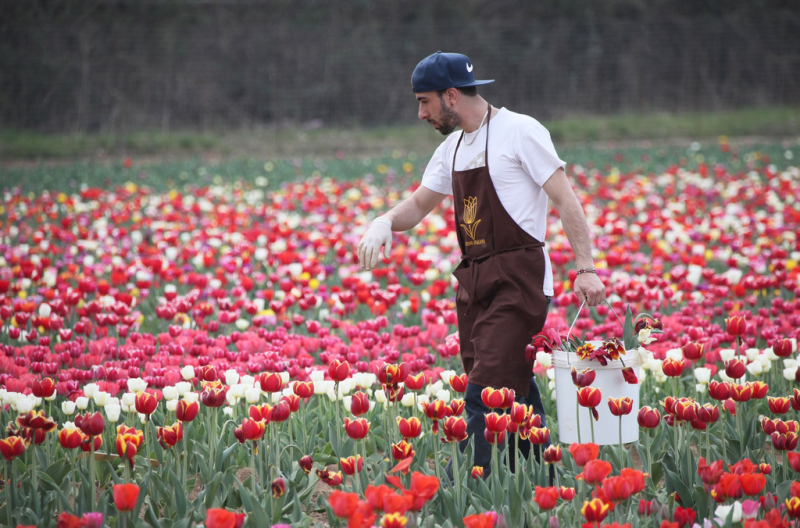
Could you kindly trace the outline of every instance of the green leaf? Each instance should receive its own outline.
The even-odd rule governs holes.
[[[185,493],[177,476],[171,469],[170,474],[172,480],[177,517],[181,519],[185,517],[189,506]]]
[[[236,486],[239,490],[242,500],[242,502],[248,514],[248,524],[252,524],[254,526],[271,526],[272,524],[266,512],[262,507],[257,497],[255,497],[245,488],[241,484],[237,479],[236,481]]]
[[[214,503],[217,497],[217,493],[222,479],[223,473],[217,473],[205,488],[204,501],[204,505],[208,508],[212,507],[216,507],[219,505]],[[213,503],[216,506],[212,506]]]
[[[623,344],[626,350],[632,350],[638,347],[638,341],[637,337],[634,333],[634,327],[632,311],[629,304],[626,308],[626,312],[623,330]]]

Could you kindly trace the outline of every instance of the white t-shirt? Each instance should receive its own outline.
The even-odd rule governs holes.
[[[558,157],[547,129],[534,118],[501,108],[490,121],[489,154],[489,170],[495,190],[503,206],[517,224],[537,240],[544,242],[546,237],[548,197],[542,187],[552,174],[559,168],[565,168],[565,162]],[[450,135],[436,150],[426,168],[421,184],[428,189],[444,194],[452,194],[453,154],[462,132],[457,132]],[[484,124],[478,131],[464,135],[455,160],[456,171],[485,166],[486,124]],[[545,266],[543,290],[546,295],[553,296],[553,280],[550,259],[544,248]]]

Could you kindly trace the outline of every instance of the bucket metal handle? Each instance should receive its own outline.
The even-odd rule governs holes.
[[[582,302],[570,327],[567,336],[567,341],[570,341],[571,333],[579,317],[582,310],[586,303],[585,298]],[[608,306],[612,312],[622,324],[624,329],[624,321],[621,319],[607,299],[604,299],[604,301]],[[567,354],[567,359],[568,365],[571,365],[570,354]]]

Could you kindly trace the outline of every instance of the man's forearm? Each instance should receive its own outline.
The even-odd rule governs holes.
[[[579,269],[594,268],[594,262],[592,256],[592,251],[591,238],[585,216],[581,206],[577,198],[566,200],[558,210],[565,233],[569,241],[576,258],[576,264]]]
[[[405,231],[411,229],[421,222],[423,218],[435,208],[447,195],[438,193],[421,186],[413,194],[383,215],[383,217],[389,219],[392,223],[392,231]]]

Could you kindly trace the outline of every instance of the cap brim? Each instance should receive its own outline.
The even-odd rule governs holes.
[[[457,86],[454,86],[457,88],[475,86],[487,84],[495,82],[494,80],[475,80],[471,82],[466,84],[462,84]]]

